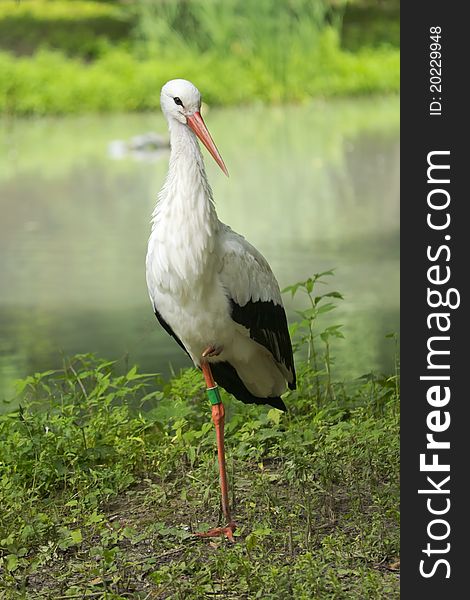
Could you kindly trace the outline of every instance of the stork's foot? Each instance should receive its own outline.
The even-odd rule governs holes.
[[[195,533],[195,536],[203,538],[210,537],[219,537],[223,536],[227,538],[229,542],[234,543],[235,541],[233,533],[236,529],[236,525],[234,522],[230,522],[227,526],[221,527],[213,528],[206,532]]]
[[[202,356],[202,358],[209,358],[217,356],[222,352],[223,348],[222,346],[217,346],[211,345],[203,351]]]

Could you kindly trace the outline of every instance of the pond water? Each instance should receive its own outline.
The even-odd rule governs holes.
[[[2,121],[0,133],[0,398],[12,397],[14,381],[32,372],[60,367],[63,355],[91,352],[118,362],[120,368],[137,363],[143,371],[165,373],[190,364],[186,356],[156,323],[147,295],[144,265],[150,215],[166,173],[169,153],[165,148],[151,155],[111,156],[109,142],[153,131],[166,136],[166,124],[160,114],[147,114]],[[206,153],[206,163],[220,218],[246,237],[267,257],[282,287],[333,267],[336,273],[320,291],[339,290],[345,298],[323,324],[343,324],[345,339],[334,343],[335,369],[340,377],[356,377],[372,370],[392,372],[395,345],[385,334],[399,331],[399,126],[398,98],[316,101],[305,106],[235,108],[206,110],[205,119],[231,173],[227,179]],[[284,297],[290,319],[302,305],[301,298],[294,304],[288,296]]]

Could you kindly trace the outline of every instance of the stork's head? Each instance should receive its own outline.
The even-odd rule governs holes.
[[[200,114],[201,100],[201,95],[198,89],[189,81],[182,79],[169,80],[162,88],[161,93],[161,104],[162,110],[169,124],[175,121],[189,127],[203,143],[224,173],[228,176],[228,171],[220,154]]]

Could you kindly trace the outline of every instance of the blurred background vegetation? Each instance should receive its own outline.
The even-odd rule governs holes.
[[[310,97],[397,92],[399,87],[399,0],[259,0],[250,2],[238,0],[4,0],[0,4],[0,112],[19,115],[152,110],[158,108],[160,87],[166,80],[178,76],[197,81],[208,104],[240,104],[258,100],[269,103],[306,101]]]

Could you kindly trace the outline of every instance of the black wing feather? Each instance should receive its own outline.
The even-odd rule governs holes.
[[[250,300],[243,306],[238,305],[234,300],[230,298],[232,319],[248,329],[251,338],[269,350],[277,362],[283,363],[292,374],[292,381],[288,383],[290,389],[296,389],[296,376],[294,364],[292,346],[285,311],[282,305],[276,304],[272,301],[254,301]]]
[[[167,333],[174,338],[181,348],[190,356],[187,350],[184,345],[179,338],[168,324],[163,318],[155,306],[154,307],[154,312],[156,316],[156,317],[160,324]]]
[[[258,397],[249,392],[245,385],[239,376],[235,368],[227,361],[215,362],[211,363],[211,369],[215,382],[236,398],[247,404],[269,405],[283,411],[288,410],[280,397]]]

